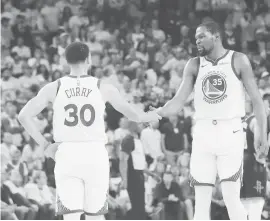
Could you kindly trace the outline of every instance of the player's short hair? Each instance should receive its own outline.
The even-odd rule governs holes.
[[[216,34],[218,33],[222,38],[223,32],[220,26],[217,22],[213,21],[209,21],[201,23],[198,27],[205,27],[207,30],[208,31],[212,34]]]
[[[77,64],[85,61],[88,57],[90,52],[89,47],[85,44],[81,42],[74,42],[69,45],[68,46],[65,51],[65,55],[66,59],[69,64]]]

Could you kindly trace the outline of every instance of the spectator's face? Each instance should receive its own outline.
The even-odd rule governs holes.
[[[14,104],[10,103],[7,103],[6,106],[6,112],[9,116],[13,118],[14,117],[16,116],[17,112],[17,108]]]
[[[175,166],[171,168],[171,172],[174,177],[179,176],[180,172],[179,168],[177,167],[179,166]]]
[[[158,22],[155,18],[153,21],[152,19],[152,29],[155,29],[153,30],[158,29]]]
[[[129,53],[131,55],[129,56],[133,58],[136,57],[136,49],[132,48],[130,48]]]
[[[125,118],[121,118],[119,124],[120,128],[125,129],[129,128],[128,127],[128,120]]]
[[[164,85],[165,80],[166,79],[162,76],[161,75],[158,79],[157,84],[158,87],[162,87],[163,83]]]
[[[22,67],[23,74],[26,76],[31,76],[32,75],[32,71],[30,67],[29,68],[28,64],[24,64]]]
[[[189,29],[188,27],[184,25],[184,26],[181,27],[181,35],[184,37],[188,37]]]
[[[178,121],[178,119],[177,115],[172,115],[169,117],[169,121],[172,123],[174,123]]]
[[[95,77],[99,78],[100,80],[102,78],[104,74],[103,75],[103,70],[101,68],[97,68],[95,72]]]
[[[131,87],[131,83],[129,79],[125,80],[124,79],[123,86],[126,91],[130,91]]]
[[[2,77],[4,80],[8,80],[10,78],[11,74],[10,69],[7,69],[2,72]]]
[[[9,145],[13,143],[12,139],[12,135],[9,133],[4,133],[4,138],[3,139],[4,143],[9,144]]]
[[[155,122],[152,122],[151,125],[153,129],[158,129],[159,127],[159,121]]]
[[[104,28],[104,22],[102,21],[100,21],[99,26],[100,30],[103,30]]]
[[[140,78],[144,77],[144,72],[142,68],[140,66],[138,69],[137,67],[136,74],[136,78],[138,79],[142,79]]]
[[[160,174],[164,173],[165,169],[165,165],[163,163],[159,162],[158,161],[156,168],[157,173],[161,173]]]
[[[195,15],[194,12],[189,12],[188,17],[189,21],[193,21],[195,19]]]
[[[39,186],[43,186],[47,184],[47,177],[45,173],[43,172],[42,171],[38,180],[37,179],[37,183]]]
[[[6,172],[6,167],[2,165],[1,168],[1,184],[2,184],[6,181],[7,181],[9,177],[7,171]]]
[[[41,65],[40,68],[40,73],[46,73],[47,69],[45,66],[46,65]]]
[[[83,8],[80,8],[79,13],[80,18],[81,17],[85,15],[85,12]]]
[[[138,85],[138,89],[141,91],[144,91],[145,89],[145,82],[144,81],[140,81]]]
[[[139,47],[139,51],[144,53],[146,49],[146,46],[145,42],[142,42]]]
[[[196,36],[195,34],[197,48],[200,55],[201,56],[205,56],[209,54],[213,49],[214,48],[214,44],[219,38],[219,36],[218,35],[214,35],[209,32],[205,27],[201,26],[202,27],[198,27],[196,31]]]
[[[168,44],[167,43],[163,43],[161,49],[162,52],[164,53],[168,53]]]
[[[95,42],[96,38],[94,33],[93,32],[89,30],[87,34],[87,37],[89,41],[94,42]]]
[[[269,100],[268,99],[264,99],[266,100],[262,100],[264,101],[264,105],[267,112],[268,113],[269,113],[270,103],[269,105]]]
[[[21,186],[23,181],[22,177],[20,173],[14,169],[14,170],[11,171],[10,179],[17,187]]]
[[[53,6],[54,4],[54,0],[47,0],[47,4],[50,6]]]
[[[62,77],[62,72],[58,71],[56,71],[53,73],[54,79],[58,79]]]
[[[7,18],[3,19],[1,24],[2,24],[3,27],[8,27],[9,23],[9,19],[5,19]]]
[[[140,24],[136,24],[134,27],[135,33],[140,33],[141,29]]]
[[[233,27],[231,23],[230,22],[226,22],[225,25],[225,29],[229,31],[232,31],[233,29]]]
[[[55,54],[53,58],[53,62],[56,64],[58,64],[60,60],[60,56],[57,54]]]
[[[259,88],[263,88],[262,89],[266,88],[267,84],[265,79],[260,79],[259,82]]]
[[[165,184],[166,185],[172,184],[171,183],[173,179],[173,175],[169,173],[165,173],[163,176],[163,180]]]
[[[64,15],[68,17],[72,15],[72,13],[70,7],[66,6],[65,8],[64,6],[63,13]]]
[[[147,28],[146,32],[146,36],[150,38],[153,38],[153,32],[152,28]]]
[[[19,37],[17,40],[17,45],[19,46],[23,46],[24,42],[23,38]]]
[[[140,128],[141,128],[139,124],[135,122],[130,121],[128,127],[129,131],[132,133],[140,133]]]

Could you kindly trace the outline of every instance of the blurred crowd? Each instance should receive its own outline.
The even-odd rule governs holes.
[[[1,0],[1,7],[1,136],[1,219],[55,219],[55,185],[53,172],[54,162],[46,157],[40,148],[28,135],[17,120],[17,114],[30,98],[36,95],[41,87],[50,82],[70,73],[64,57],[65,48],[70,42],[79,41],[87,43],[92,54],[93,68],[87,73],[116,86],[124,97],[137,108],[148,111],[150,106],[160,107],[173,97],[181,82],[184,67],[188,59],[197,55],[194,36],[197,24],[212,19],[220,23],[224,31],[223,41],[226,48],[246,53],[250,59],[261,94],[270,94],[270,0],[121,0]],[[192,145],[192,131],[194,107],[191,94],[183,110],[177,115],[148,127],[141,128],[140,139],[145,152],[148,169],[161,178],[159,180],[145,174],[145,208],[149,219],[193,219],[194,193],[188,182],[189,172],[189,161]],[[111,162],[110,207],[106,219],[122,219],[126,217],[131,206],[126,192],[120,188],[121,178],[119,172],[119,154],[121,150],[121,141],[129,132],[128,121],[108,104],[106,110],[107,147]],[[48,107],[35,118],[36,124],[48,141],[53,142],[52,129],[52,108]],[[218,185],[214,192],[211,210],[211,219],[227,219],[227,211]],[[262,218],[270,220],[270,173],[268,173],[268,193]],[[246,104],[247,115],[252,113],[252,106],[247,95]]]

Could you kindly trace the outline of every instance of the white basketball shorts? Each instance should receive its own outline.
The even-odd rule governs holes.
[[[198,120],[194,126],[193,137],[192,151],[190,165],[190,182],[192,186],[197,185],[206,185],[213,186],[215,185],[217,174],[221,182],[228,181],[236,181],[242,177],[242,168],[245,136],[243,130],[242,122],[240,118],[238,119],[224,120]]]
[[[77,212],[81,212],[87,215],[92,215],[94,216],[104,214],[106,213],[108,208],[107,201],[107,196],[109,185],[109,160],[107,151],[103,142],[66,142],[59,145],[55,158],[56,163],[55,168],[55,176],[57,196],[57,214],[60,215]]]

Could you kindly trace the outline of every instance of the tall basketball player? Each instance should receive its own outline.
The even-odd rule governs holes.
[[[191,183],[195,188],[195,212],[194,219],[209,219],[209,214],[213,186],[214,186],[217,174],[219,175],[224,201],[227,207],[230,219],[236,220],[241,219],[247,219],[247,215],[240,199],[240,177],[242,173],[242,165],[244,146],[244,141],[243,128],[241,118],[245,116],[245,98],[244,85],[253,103],[255,115],[259,126],[260,141],[260,151],[267,152],[266,114],[263,102],[255,81],[251,66],[247,56],[241,53],[225,49],[222,44],[221,30],[215,22],[210,22],[199,25],[196,31],[196,42],[198,51],[200,56],[189,60],[184,70],[182,83],[175,97],[162,107],[156,110],[159,115],[163,117],[167,117],[179,111],[183,108],[185,101],[194,88],[194,94],[195,116],[196,122],[193,134],[193,147],[190,165]]]
[[[265,201],[266,189],[267,177],[266,164],[265,159],[259,159],[258,152],[259,147],[257,146],[259,137],[259,131],[258,124],[256,119],[253,115],[244,120],[244,130],[246,133],[246,148],[244,152],[243,183],[241,190],[241,195],[242,201],[248,213],[249,220],[260,220],[264,205]],[[270,134],[270,113],[268,95],[262,97],[266,108],[267,114],[267,132],[269,138]],[[268,144],[269,144],[270,140],[268,137]]]
[[[45,148],[49,145],[36,126],[33,118],[43,110],[49,103],[53,103],[53,124],[54,140],[59,143],[55,157],[56,164],[55,169],[55,175],[58,199],[57,206],[57,210],[58,214],[64,214],[64,219],[79,220],[82,213],[86,214],[87,219],[102,219],[102,214],[106,213],[107,207],[106,199],[109,185],[109,161],[107,152],[105,146],[105,131],[104,120],[105,102],[110,102],[115,109],[123,114],[132,121],[141,122],[145,122],[158,121],[160,117],[154,112],[145,113],[134,109],[119,93],[117,89],[111,85],[102,83],[96,78],[87,75],[87,71],[91,65],[91,59],[88,46],[79,42],[69,44],[65,52],[66,59],[71,69],[70,75],[48,84],[42,88],[36,97],[29,101],[19,114],[19,119],[21,123],[28,132],[40,146]]]

